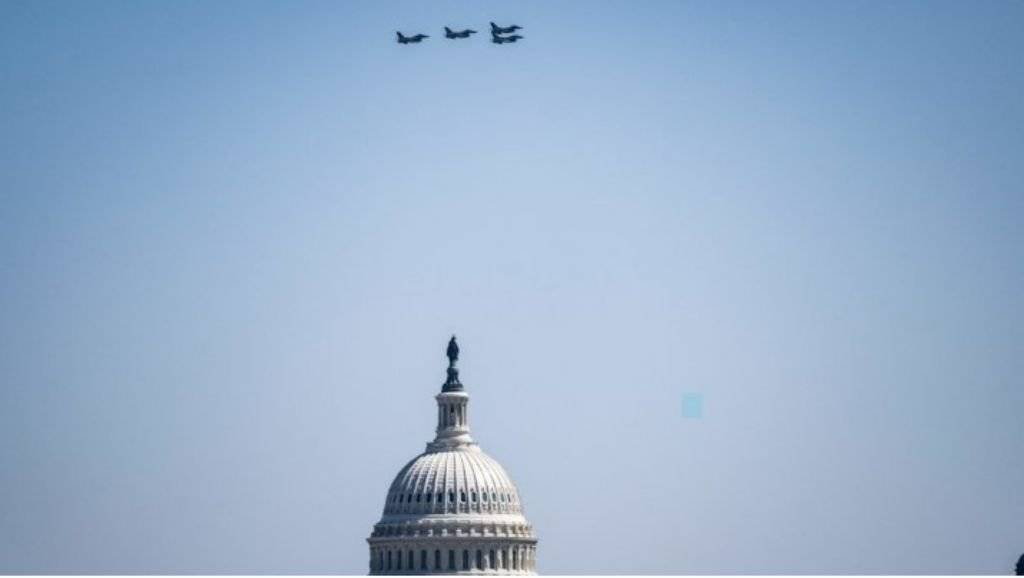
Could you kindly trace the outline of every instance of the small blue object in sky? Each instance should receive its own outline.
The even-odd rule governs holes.
[[[699,393],[684,393],[682,396],[682,417],[685,419],[695,419],[703,417],[703,395]]]

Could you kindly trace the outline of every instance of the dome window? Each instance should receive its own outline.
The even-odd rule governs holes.
[[[464,503],[466,502],[466,494],[464,490],[460,492],[460,501]]]
[[[448,501],[451,503],[455,502],[455,494],[454,490],[450,490],[452,491],[449,491],[449,496]]]
[[[475,490],[471,492],[471,501],[474,503],[478,502],[477,501],[477,494]]]

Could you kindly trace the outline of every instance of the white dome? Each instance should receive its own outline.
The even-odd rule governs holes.
[[[410,461],[396,476],[389,489],[384,510],[385,517],[392,515],[472,513],[522,515],[517,489],[504,469],[496,460],[475,447],[467,449],[427,452]]]
[[[469,398],[459,380],[455,361],[459,354],[453,338],[449,345],[448,378],[437,397],[438,421],[435,440],[427,444],[426,451],[407,463],[394,478],[387,495],[382,516],[368,539],[370,550],[370,574],[452,574],[535,575],[535,553],[537,541],[531,526],[524,517],[517,489],[502,466],[482,451],[469,434],[467,411]]]

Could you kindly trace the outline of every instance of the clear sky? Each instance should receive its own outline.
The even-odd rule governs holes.
[[[482,1],[334,2],[0,1],[0,571],[22,573],[366,573],[368,537],[392,477],[431,438],[449,334],[459,334],[474,436],[512,473],[539,538],[542,573],[1009,573],[1024,548],[1024,2],[494,2]],[[484,34],[488,21],[525,26],[520,44],[495,47]],[[682,398],[703,395],[703,418],[683,419]],[[443,25],[481,30],[468,41],[444,40]],[[396,45],[394,30],[431,34],[422,45]]]

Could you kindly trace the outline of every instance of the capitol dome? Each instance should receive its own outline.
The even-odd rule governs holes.
[[[438,425],[435,439],[427,444],[426,451],[409,462],[398,472],[387,493],[382,517],[368,539],[370,547],[370,574],[466,574],[535,575],[535,551],[537,541],[532,528],[523,515],[517,488],[501,465],[482,451],[469,434],[467,411],[469,397],[459,380],[457,367],[458,347],[453,336],[448,348],[448,378],[436,398],[438,405]]]
[[[429,452],[422,454],[410,462],[399,472],[389,490],[384,513],[398,515],[466,512],[491,515],[496,514],[521,515],[518,496],[514,485],[505,470],[492,458],[477,447],[460,451]],[[457,508],[461,504],[466,504],[462,509]]]

